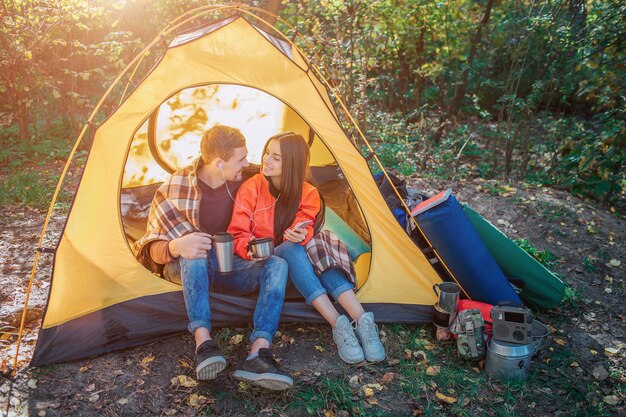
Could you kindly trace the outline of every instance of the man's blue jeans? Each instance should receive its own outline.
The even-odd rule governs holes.
[[[286,260],[273,256],[265,260],[253,261],[245,260],[235,255],[233,263],[233,272],[226,274],[219,274],[215,255],[215,251],[211,250],[208,258],[188,259],[180,257],[175,261],[166,265],[164,271],[165,278],[174,282],[182,282],[184,299],[189,319],[189,331],[193,334],[196,329],[203,327],[211,330],[211,313],[209,299],[210,292],[222,293],[229,295],[244,295],[259,292],[253,318],[254,324],[254,329],[250,337],[251,343],[260,338],[266,339],[271,343],[278,327],[284,299],[288,273]]]
[[[321,295],[328,293],[336,300],[344,292],[353,289],[353,286],[343,272],[338,269],[330,269],[322,273],[320,277],[317,276],[309,259],[305,248],[299,244],[291,242],[284,242],[275,249],[275,255],[279,256],[287,261],[289,273],[289,277],[294,285],[303,296],[308,304],[310,304]]]

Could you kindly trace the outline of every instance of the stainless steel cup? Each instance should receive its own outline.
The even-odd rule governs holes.
[[[263,238],[250,241],[249,248],[252,253],[253,258],[262,259],[267,258],[273,255],[274,249],[274,243],[272,238]]]
[[[232,234],[227,232],[221,232],[219,233],[215,233],[213,237],[213,247],[215,251],[218,265],[218,269],[220,273],[226,273],[231,272],[233,268],[234,246],[234,239]]]
[[[433,285],[433,290],[438,299],[437,303],[440,309],[441,310],[451,314],[455,314],[457,309],[458,302],[461,289],[459,285],[455,283],[449,282],[444,282]]]

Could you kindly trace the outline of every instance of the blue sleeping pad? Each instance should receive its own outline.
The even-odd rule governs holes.
[[[418,224],[439,255],[467,294],[471,299],[492,304],[507,302],[522,303],[505,276],[475,230],[458,202],[454,196],[450,196],[446,201],[416,216]]]

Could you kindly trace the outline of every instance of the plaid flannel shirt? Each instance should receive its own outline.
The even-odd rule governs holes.
[[[356,275],[354,267],[347,250],[343,243],[332,231],[324,230],[314,236],[305,246],[310,261],[317,275],[320,275],[327,270],[333,268],[338,268],[344,272],[354,286],[356,283]]]
[[[157,240],[164,240],[169,241],[183,236],[189,233],[200,231],[199,222],[199,213],[201,196],[197,176],[197,169],[202,163],[201,156],[191,165],[177,171],[157,189],[151,205],[147,225],[147,232],[132,247],[138,260],[145,266],[154,272],[160,273],[163,266],[155,263],[149,256],[148,243]]]

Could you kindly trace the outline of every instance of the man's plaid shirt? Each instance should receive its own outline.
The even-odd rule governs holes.
[[[160,272],[161,266],[153,262],[148,253],[148,243],[157,240],[165,240],[169,241],[183,236],[189,233],[200,231],[199,220],[200,201],[201,197],[197,176],[197,169],[202,163],[201,156],[191,165],[177,171],[157,189],[151,205],[147,225],[147,232],[133,246],[137,259],[145,266],[154,272]]]

